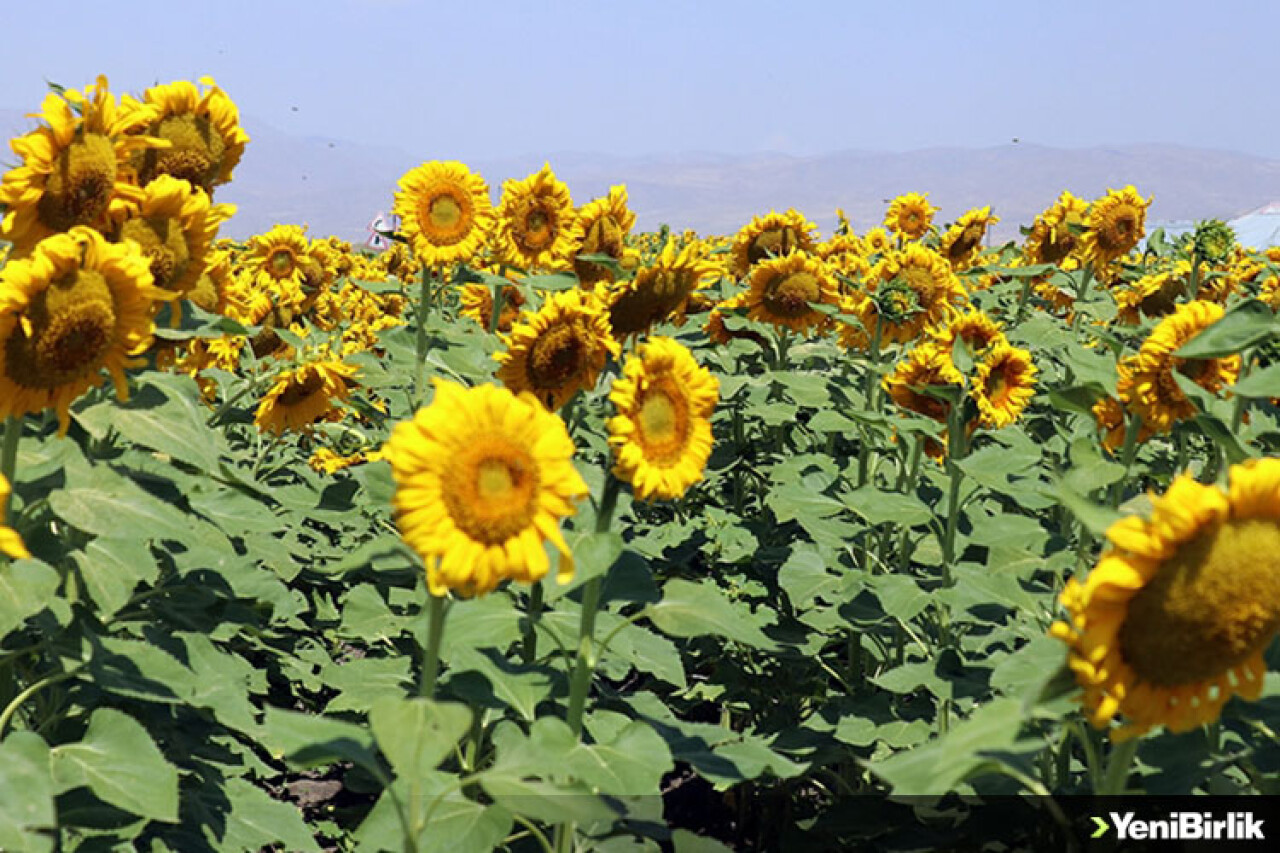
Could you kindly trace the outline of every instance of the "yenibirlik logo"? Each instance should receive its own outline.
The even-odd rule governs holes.
[[[1133,812],[1122,813],[1108,812],[1118,840],[1265,840],[1263,829],[1264,820],[1248,812],[1230,812],[1223,818],[1216,818],[1211,812],[1171,812],[1166,819],[1138,819]],[[1096,828],[1090,838],[1100,838],[1113,828],[1102,817],[1091,816]]]

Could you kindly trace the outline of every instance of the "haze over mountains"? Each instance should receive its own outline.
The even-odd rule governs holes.
[[[626,183],[639,230],[653,230],[663,223],[704,233],[731,234],[756,215],[795,206],[828,234],[835,222],[835,207],[844,208],[858,232],[881,223],[888,199],[908,191],[927,192],[943,224],[970,208],[989,204],[1001,219],[994,236],[999,240],[1012,238],[1066,188],[1085,199],[1130,183],[1153,200],[1148,223],[1217,217],[1227,220],[1280,198],[1280,161],[1232,152],[1157,144],[1065,149],[1020,142],[990,148],[934,148],[904,152],[846,151],[810,156],[767,153],[732,155],[696,152],[637,157],[562,152],[466,162],[486,178],[496,202],[503,179],[525,177],[548,161],[579,204],[605,193],[612,184]],[[376,212],[389,210],[397,181],[404,172],[426,160],[457,158],[446,142],[412,151],[331,138],[294,136],[248,116],[243,122],[252,139],[231,183],[218,191],[216,199],[238,205],[238,212],[222,232],[241,239],[282,222],[306,223],[312,236],[334,235],[358,242],[368,236],[367,226]],[[0,132],[11,137],[35,124],[18,110],[0,110]],[[7,152],[6,167],[17,159]]]

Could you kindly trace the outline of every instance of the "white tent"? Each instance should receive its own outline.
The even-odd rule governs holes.
[[[1262,249],[1280,244],[1280,202],[1273,202],[1232,220],[1227,223],[1234,231],[1240,244],[1247,247]]]

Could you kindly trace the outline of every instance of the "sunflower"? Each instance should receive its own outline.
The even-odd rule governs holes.
[[[891,231],[912,240],[917,240],[929,230],[934,213],[939,209],[927,202],[927,194],[909,193],[893,199],[886,213],[885,226]]]
[[[893,240],[886,228],[876,227],[867,231],[863,236],[862,241],[866,251],[866,255],[869,259],[873,256],[887,254],[893,247]]]
[[[730,274],[737,278],[744,278],[755,264],[765,260],[784,256],[796,251],[811,253],[816,247],[816,225],[793,209],[788,209],[784,214],[772,212],[762,217],[758,216],[740,230],[734,238],[730,251],[728,269]]]
[[[1053,205],[1034,220],[1023,248],[1024,254],[1029,265],[1056,264],[1065,269],[1074,268],[1080,244],[1079,233],[1083,231],[1089,207],[1088,203],[1065,190]]]
[[[206,312],[221,314],[227,312],[228,286],[231,279],[231,257],[227,251],[219,249],[210,249],[205,256],[204,268],[194,287],[186,294],[189,300]]]
[[[580,259],[580,255],[606,255],[620,262],[626,261],[626,239],[636,221],[635,214],[629,209],[626,186],[612,186],[605,197],[591,201],[580,209],[573,227],[571,254],[575,273],[583,286],[589,288],[600,282],[613,282],[614,274],[608,266]]]
[[[952,405],[941,398],[925,393],[924,388],[952,386],[959,389],[964,383],[964,378],[951,361],[949,352],[932,343],[926,342],[912,348],[905,358],[896,365],[894,370],[884,378],[882,385],[894,402],[902,408],[942,422],[947,420]]]
[[[1105,196],[1091,205],[1085,218],[1085,230],[1081,237],[1081,251],[1086,258],[1090,259],[1096,268],[1101,268],[1135,248],[1145,234],[1145,216],[1152,199],[1143,199],[1134,187],[1130,185],[1121,190],[1109,190]]]
[[[523,270],[563,268],[573,247],[575,212],[568,187],[555,176],[548,163],[541,170],[522,181],[509,180],[504,182],[502,197],[497,213],[498,227],[495,236],[495,254],[500,262]]]
[[[114,217],[117,226],[113,229],[115,241],[134,240],[148,259],[155,286],[175,293],[177,297],[186,297],[196,286],[205,269],[205,258],[221,224],[234,213],[235,207],[226,204],[211,205],[205,192],[184,180],[162,175],[143,188],[144,196],[139,202],[120,205]],[[175,306],[174,321],[176,325],[180,316]]]
[[[999,221],[999,217],[992,215],[989,206],[968,211],[952,224],[940,240],[940,252],[956,270],[962,270],[972,266],[990,227]]]
[[[431,594],[441,596],[451,589],[468,596],[486,594],[507,578],[533,583],[545,576],[550,566],[543,544],[549,540],[560,554],[558,581],[565,583],[573,576],[574,559],[558,527],[559,519],[575,514],[574,502],[587,494],[586,485],[571,463],[575,448],[563,422],[529,395],[517,396],[492,384],[469,389],[437,378],[435,399],[411,420],[397,425],[384,449],[392,467],[396,488],[393,504],[402,538],[423,558]]]
[[[128,389],[124,369],[142,364],[131,357],[143,352],[150,343],[152,330],[152,300],[168,300],[173,294],[154,288],[147,261],[134,243],[109,244],[97,231],[79,226],[39,242],[29,258],[9,262],[0,272],[0,416],[18,416],[51,408],[58,412],[61,435],[68,429],[70,404],[86,390],[101,384],[103,368],[112,375],[119,400],[127,399]]]
[[[627,360],[622,376],[615,381],[609,397],[619,413],[608,421],[609,441],[615,453],[614,475],[631,483],[638,500],[675,499],[700,480],[712,447],[711,416],[718,400],[718,381],[706,368],[700,367],[686,348],[671,338],[654,337],[639,346],[636,355]]]
[[[1068,662],[1083,690],[1083,701],[1090,723],[1102,729],[1120,714],[1126,721],[1113,735],[1118,741],[1141,735],[1160,724],[1178,734],[1216,720],[1232,694],[1251,701],[1260,697],[1266,665],[1262,655],[1280,627],[1280,573],[1273,556],[1280,551],[1280,460],[1267,458],[1231,467],[1228,488],[1200,484],[1187,474],[1176,479],[1164,495],[1154,498],[1150,520],[1132,516],[1116,523],[1107,531],[1110,546],[1083,582],[1070,579],[1060,598],[1069,613],[1068,621],[1055,623],[1049,632],[1069,645]]]
[[[935,344],[945,352],[951,352],[957,339],[963,341],[970,353],[979,358],[988,348],[1006,344],[1007,340],[999,324],[986,314],[978,309],[972,308],[965,313],[956,315],[950,322],[943,326],[926,329],[926,333]]]
[[[13,528],[6,526],[3,522],[7,509],[11,492],[10,483],[4,475],[0,474],[0,554],[13,559],[23,559],[31,557],[21,537]]]
[[[1143,423],[1157,433],[1169,432],[1175,422],[1193,417],[1198,410],[1180,389],[1174,377],[1175,370],[1213,394],[1237,380],[1241,363],[1240,355],[1203,359],[1185,359],[1172,354],[1224,315],[1224,308],[1213,303],[1195,301],[1181,306],[1158,324],[1136,354],[1121,363],[1123,367],[1117,388],[1119,397],[1129,410],[1142,418]]]
[[[473,320],[483,328],[488,331],[493,309],[493,290],[490,285],[478,283],[468,283],[462,287],[459,294],[460,302],[460,314]],[[511,285],[503,285],[503,304],[497,328],[498,332],[509,332],[519,315],[521,307],[527,302],[521,287]]]
[[[79,225],[103,227],[110,208],[126,200],[140,200],[141,192],[130,182],[125,162],[132,152],[162,143],[141,134],[132,134],[155,115],[151,108],[119,108],[108,90],[106,77],[98,76],[96,85],[87,87],[84,94],[72,89],[47,95],[37,116],[45,123],[32,132],[12,140],[10,145],[23,164],[7,171],[0,182],[0,204],[7,208],[0,223],[0,238],[14,243],[17,256],[27,254],[41,239]]]
[[[916,339],[926,326],[944,324],[968,301],[962,285],[946,260],[932,250],[918,244],[909,244],[904,249],[887,253],[873,269],[868,284],[868,298],[859,303],[859,316],[865,328],[870,331],[880,322],[882,342],[908,342]]]
[[[509,335],[503,338],[506,350],[494,355],[500,366],[497,377],[514,393],[530,392],[552,411],[559,409],[577,393],[594,387],[608,357],[620,355],[620,347],[612,337],[603,307],[593,293],[578,290],[554,293],[536,314],[525,314]]]
[[[480,252],[493,228],[495,220],[486,183],[462,163],[454,161],[431,161],[412,169],[400,179],[392,211],[401,218],[403,229],[421,263],[433,267],[469,261]]]
[[[328,358],[319,358],[281,372],[260,403],[255,416],[255,423],[261,431],[279,435],[288,430],[306,430],[318,419],[333,415],[336,401],[348,399],[350,389],[349,381],[356,374],[356,368],[339,360]]]
[[[1027,350],[1000,343],[992,347],[977,364],[971,393],[978,406],[980,425],[997,429],[1013,424],[1025,409],[1034,394],[1034,385],[1037,371]]]
[[[211,195],[215,186],[228,183],[250,137],[240,125],[237,105],[208,77],[201,77],[199,83],[204,89],[189,81],[178,81],[149,88],[143,94],[144,103],[153,109],[153,115],[145,126],[138,131],[168,141],[168,146],[137,151],[130,160],[138,182],[144,186],[163,174],[183,179]],[[125,103],[133,101],[126,96]]]
[[[640,268],[632,279],[612,286],[607,292],[609,307],[609,321],[614,337],[620,340],[632,335],[646,332],[656,324],[674,316],[681,323],[691,297],[709,284],[710,280],[718,275],[719,267],[706,259],[698,245],[688,245],[677,253],[674,240],[668,240],[662,251],[652,264]]]
[[[252,278],[252,285],[257,292],[268,296],[272,304],[290,314],[299,310],[307,297],[304,286],[308,279],[308,262],[310,258],[310,242],[301,226],[290,224],[280,224],[263,234],[255,235],[249,239],[245,256],[242,262],[243,267]],[[261,317],[253,322],[261,322]]]
[[[1191,266],[1188,261],[1177,260],[1171,269],[1157,270],[1144,275],[1128,285],[1113,287],[1110,291],[1118,306],[1117,321],[1126,325],[1139,325],[1142,317],[1157,318],[1169,315],[1176,309],[1179,299],[1185,296],[1188,288]]]
[[[825,329],[830,323],[828,316],[814,309],[813,305],[836,305],[840,303],[839,288],[829,268],[815,257],[801,252],[795,252],[788,255],[755,263],[751,271],[745,302],[750,319],[765,322],[800,333],[805,333],[814,328]]]

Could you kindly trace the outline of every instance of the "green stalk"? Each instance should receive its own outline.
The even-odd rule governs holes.
[[[16,471],[17,451],[23,428],[23,420],[20,416],[10,415],[6,420],[2,446],[0,444],[0,473],[12,488]],[[10,517],[8,510],[8,500],[0,507],[0,524],[8,525]]]
[[[445,620],[447,613],[447,598],[433,594],[428,591],[428,605],[427,609],[428,635],[427,644],[423,652],[423,668],[420,695],[425,698],[433,698],[439,673],[439,655]]]
[[[566,721],[575,735],[580,737],[586,697],[596,659],[596,650],[594,644],[594,630],[605,573],[601,572],[584,584],[579,636],[579,650],[571,682],[569,703]],[[608,532],[622,483],[611,474],[607,474],[596,520],[595,533]]]
[[[882,317],[877,313],[876,323],[869,349],[869,366],[864,381],[864,398],[865,410],[873,413],[878,410],[880,385],[877,381],[878,375],[876,368],[879,362],[883,325]],[[859,452],[859,489],[866,484],[870,475],[870,442],[869,433],[866,428],[860,429],[861,445]]]
[[[531,663],[536,659],[537,651],[537,645],[536,626],[541,614],[544,596],[541,582],[536,582],[532,585],[527,610],[527,621],[524,632],[521,649],[522,657],[525,663]]]
[[[491,335],[497,334],[499,327],[501,314],[505,306],[505,285],[494,285],[493,288],[491,316],[489,322],[488,330]]]
[[[1131,413],[1127,413],[1127,417],[1125,437],[1121,458],[1121,463],[1124,468],[1124,476],[1112,485],[1110,491],[1110,505],[1114,508],[1118,507],[1123,496],[1123,489],[1129,478],[1129,474],[1136,456],[1138,435],[1141,429],[1141,418]]]
[[[434,279],[434,270],[428,265],[424,264],[422,269],[419,300],[417,316],[416,357],[416,367],[414,387],[414,402],[420,401],[425,377],[424,376],[425,358],[428,340],[426,326],[430,311],[431,285]]]
[[[1137,750],[1139,738],[1135,737],[1131,739],[1114,745],[1108,760],[1106,770],[1102,780],[1101,787],[1096,793],[1103,796],[1119,795],[1124,793],[1125,784]]]
[[[959,498],[964,474],[956,462],[965,455],[965,444],[964,425],[961,414],[962,410],[962,402],[953,403],[949,416],[947,466],[950,478],[948,496],[948,514],[942,543],[943,557],[943,582],[945,587],[950,587],[954,584],[953,569],[955,558],[955,538],[958,526],[959,510]]]
[[[1084,268],[1080,286],[1077,292],[1074,308],[1071,326],[1071,330],[1073,333],[1077,331],[1079,327],[1084,301],[1088,293],[1091,284],[1094,278],[1093,266],[1090,264]]]
[[[1028,276],[1024,278],[1013,325],[1016,328],[1022,321],[1025,313],[1025,309],[1029,299],[1033,281],[1032,277]]]

